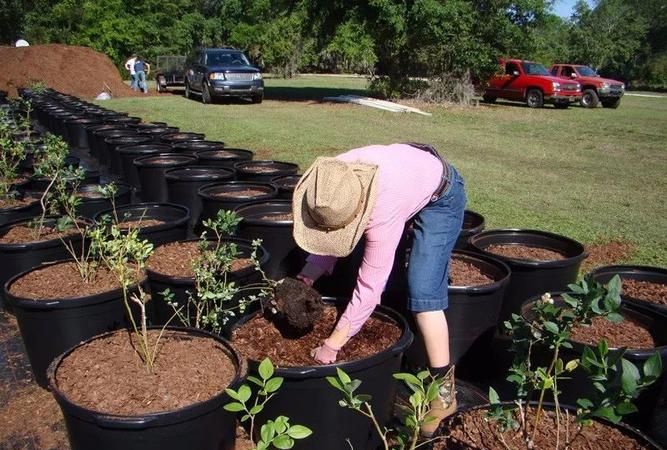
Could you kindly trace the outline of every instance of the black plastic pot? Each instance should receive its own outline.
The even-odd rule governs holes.
[[[110,151],[106,141],[107,139],[125,136],[137,136],[138,132],[129,128],[119,129],[103,130],[94,132],[96,149],[95,148],[96,156],[100,163],[109,166],[110,164]]]
[[[213,183],[200,188],[198,194],[202,201],[202,211],[199,222],[216,216],[218,211],[222,209],[232,211],[244,204],[260,201],[264,201],[272,199],[277,196],[277,189],[273,184],[265,183],[234,181],[229,182]],[[227,196],[224,194],[249,190],[249,189],[261,191],[262,193],[255,196]]]
[[[188,153],[195,155],[197,152],[204,151],[211,151],[220,150],[224,149],[224,142],[218,141],[197,140],[193,141],[189,140],[190,141],[178,141],[173,144],[174,148],[174,151]]]
[[[70,244],[78,252],[81,248],[81,236],[76,233],[71,236],[60,239],[54,239],[43,241],[24,243],[0,243],[0,281],[0,285],[4,285],[11,277],[28,270],[45,262],[62,260],[71,257],[63,242]],[[0,226],[0,236],[4,236],[12,226],[26,224],[29,220],[21,219]],[[56,220],[52,218],[48,218],[44,221],[46,225],[53,226]]]
[[[168,153],[172,150],[171,146],[164,144],[160,144],[150,143],[152,144],[147,144],[124,146],[118,147],[116,151],[119,156],[121,164],[121,177],[134,188],[138,191],[141,187],[140,181],[137,169],[134,165],[134,160],[141,157],[151,155],[156,155],[162,153]]]
[[[493,331],[496,327],[506,288],[510,280],[510,269],[506,264],[497,259],[484,255],[455,249],[452,254],[452,258],[468,263],[478,268],[486,275],[494,280],[491,284],[472,286],[449,286],[448,291],[449,308],[445,311],[449,328],[449,340],[450,362],[458,365],[474,344],[477,354],[483,354],[488,351]],[[427,359],[423,342],[420,336],[416,335],[415,341],[406,355],[411,367],[427,367]],[[483,370],[484,361],[477,358],[467,358],[471,361],[466,365],[475,367],[469,367],[464,370]]]
[[[372,408],[380,424],[386,424],[393,412],[397,381],[391,376],[399,371],[403,353],[412,342],[413,336],[404,318],[392,309],[378,305],[372,316],[398,325],[402,330],[402,335],[393,346],[373,356],[352,362],[313,366],[276,368],[274,375],[285,378],[281,388],[258,416],[258,423],[264,423],[269,419],[284,415],[290,418],[290,422],[305,425],[314,431],[312,437],[295,443],[294,450],[342,450],[350,447],[347,443],[348,438],[352,447],[357,450],[378,448],[378,437],[370,420],[356,412],[340,406],[341,394],[326,381],[326,376],[336,376],[336,368],[342,369],[353,379],[360,379],[362,383],[359,393],[370,394]],[[257,374],[259,361],[248,361],[249,372]],[[252,318],[255,314],[250,314],[238,322],[236,326],[241,325]],[[340,306],[344,305],[345,301],[336,301]]]
[[[124,115],[116,115],[106,119],[106,123],[118,124],[122,124],[126,126],[132,125],[140,123],[142,119],[139,117],[135,117]]]
[[[105,143],[108,150],[110,163],[109,168],[112,174],[122,175],[121,159],[117,150],[120,147],[135,145],[147,144],[152,142],[152,137],[146,135],[139,134],[135,135],[115,137],[106,139]]]
[[[469,238],[483,231],[485,226],[485,218],[480,214],[470,210],[465,210],[464,214],[464,218],[461,231],[455,245],[455,249],[466,250],[473,250],[468,243]]]
[[[233,170],[235,164],[239,162],[252,160],[254,153],[249,150],[234,148],[225,148],[223,149],[198,151],[196,154],[200,160],[200,164],[208,166],[212,166],[232,168]]]
[[[267,275],[271,278],[278,280],[288,276],[296,276],[304,266],[307,253],[300,249],[293,238],[293,219],[270,220],[271,215],[292,214],[292,202],[288,200],[269,200],[241,206],[234,210],[242,219],[239,225],[238,235],[249,240],[261,239],[263,244],[271,255],[271,259],[266,269]]]
[[[139,233],[139,238],[148,240],[155,246],[171,242],[179,241],[185,239],[187,234],[187,228],[190,217],[189,209],[183,206],[166,203],[138,203],[140,204],[128,205],[116,209],[117,216],[121,222],[139,220],[149,220],[153,219],[163,221],[164,223],[152,226],[141,227]],[[105,210],[97,214],[94,218],[95,222],[100,223],[105,215],[112,216],[113,210]]]
[[[79,187],[78,192],[82,194],[80,203],[77,207],[77,214],[82,217],[93,219],[98,213],[112,208],[114,203],[117,207],[132,203],[131,202],[132,189],[129,185],[122,183],[115,183],[117,190],[113,204],[110,198],[106,198],[99,193],[100,184],[86,184]]]
[[[98,132],[112,130],[123,130],[127,128],[121,124],[115,124],[103,123],[96,125],[85,126],[85,130],[87,138],[88,146],[90,152],[92,156],[98,159],[100,158],[99,154],[100,150],[102,137],[101,136],[99,142],[96,133]]]
[[[56,262],[33,268],[15,276],[4,285],[4,294],[16,317],[23,342],[35,379],[40,386],[47,387],[48,383],[46,373],[49,364],[60,354],[83,341],[99,334],[127,326],[125,306],[121,289],[84,297],[54,298],[36,300],[14,296],[10,291],[13,284],[25,275],[35,270],[63,262]]]
[[[214,167],[194,166],[170,169],[165,172],[165,177],[167,185],[168,201],[172,203],[184,205],[190,209],[191,217],[190,229],[192,229],[197,222],[201,213],[202,205],[201,199],[197,194],[200,188],[207,184],[229,180],[233,180],[235,175],[234,171],[230,169]]]
[[[85,129],[90,126],[102,124],[101,120],[94,118],[85,118],[71,119],[66,121],[65,123],[68,130],[68,135],[70,139],[70,145],[75,148],[89,149],[88,139],[88,135]]]
[[[166,134],[161,136],[161,142],[169,144],[174,145],[180,142],[195,141],[205,140],[205,135],[200,133],[180,132],[175,133]]]
[[[252,181],[270,181],[278,176],[295,175],[299,168],[297,164],[286,162],[267,160],[254,160],[252,161],[245,161],[234,164],[234,167],[237,172],[237,177],[239,180]]]
[[[167,126],[160,127],[156,127],[146,128],[142,130],[142,134],[147,134],[152,136],[155,143],[161,143],[162,136],[179,132],[179,128],[175,127]]]
[[[139,122],[141,123],[132,124],[128,124],[128,127],[136,129],[140,132],[144,133],[144,130],[154,129],[157,128],[163,128],[168,126],[166,122]]]
[[[170,169],[183,167],[194,164],[197,160],[195,156],[176,153],[171,152],[141,157],[134,160],[134,164],[137,170],[141,187],[141,200],[149,202],[166,202],[168,198],[167,183],[165,177],[165,172]]]
[[[49,388],[57,401],[63,413],[68,432],[71,450],[181,450],[186,449],[209,450],[233,450],[235,446],[236,421],[234,415],[224,410],[224,405],[232,401],[223,390],[212,398],[176,410],[132,416],[123,416],[106,414],[82,407],[70,401],[58,388],[57,373],[60,364],[77,346],[57,358],[48,369]],[[168,330],[180,331],[184,334],[206,337],[215,340],[232,361],[236,369],[230,387],[237,388],[241,377],[240,369],[241,363],[239,356],[229,343],[218,336],[199,330],[168,327]],[[103,335],[92,339],[98,339],[107,335]]]
[[[621,314],[625,317],[633,320],[647,329],[657,343],[657,348],[631,348],[625,349],[624,358],[641,368],[646,360],[657,352],[661,355],[663,367],[667,366],[667,314],[662,313],[634,305],[624,304],[621,309]],[[560,398],[564,403],[575,404],[578,398],[591,398],[594,393],[595,389],[583,369],[577,368],[561,381],[559,380],[558,387],[561,392]],[[663,372],[662,379],[640,393],[638,399],[634,402],[639,409],[638,413],[628,416],[624,420],[643,428],[648,426],[651,417],[654,413],[662,381],[667,375]],[[564,361],[581,358],[585,345],[576,341],[570,341],[573,348],[569,349],[563,348],[561,352]],[[552,352],[547,353],[544,348],[533,348],[535,360],[547,361]],[[526,302],[522,307],[522,315],[529,318],[532,305],[539,297],[535,297]],[[553,300],[559,303],[562,292],[551,293]],[[622,350],[610,346],[610,352]]]
[[[658,267],[631,265],[612,265],[597,268],[588,274],[587,276],[600,283],[606,284],[614,275],[618,275],[623,279],[629,279],[667,285],[667,269]],[[636,298],[622,292],[621,296],[624,302],[633,305],[637,305],[663,313],[667,315],[667,305],[651,302],[640,298]]]
[[[7,208],[0,208],[0,225],[3,225],[7,223],[33,217],[41,213],[41,208],[39,199],[35,198],[33,202],[27,205]]]
[[[188,297],[188,292],[195,292],[195,283],[194,278],[180,277],[175,277],[159,273],[147,268],[148,285],[152,296],[151,321],[152,325],[165,325],[174,315],[174,309],[168,305],[161,294],[167,288],[174,294],[172,302],[180,306],[187,305]],[[228,274],[228,281],[233,282],[238,286],[243,286],[261,281],[261,274],[257,272],[253,266]],[[223,242],[236,244],[239,253],[239,257],[246,258],[250,257],[252,250],[252,242],[245,239],[233,237],[226,237]],[[259,246],[257,256],[261,268],[264,269],[271,256],[263,246]],[[178,323],[178,318],[174,318],[170,324],[181,326],[191,326],[195,324]],[[195,242],[200,239],[191,239],[185,242]]]
[[[292,199],[294,189],[298,183],[301,177],[300,175],[287,175],[285,176],[281,176],[271,179],[271,182],[277,186],[279,193],[278,198],[285,199]]]
[[[519,313],[523,302],[534,296],[549,292],[566,290],[568,284],[575,282],[578,274],[581,262],[587,255],[583,245],[572,239],[557,234],[535,230],[507,229],[498,229],[483,232],[471,237],[469,241],[474,250],[502,261],[510,267],[512,274],[505,296],[499,319],[501,322],[509,319],[512,313]],[[523,245],[543,248],[559,252],[564,255],[566,259],[551,261],[537,261],[513,259],[486,251],[487,247],[494,244],[513,245]]]
[[[51,183],[51,179],[47,178],[38,178],[32,177],[24,190],[39,193],[44,192]],[[84,169],[84,177],[80,184],[94,184],[100,182],[100,172],[96,170],[90,170]],[[70,165],[74,167],[78,166],[78,158],[68,156],[66,160],[66,165]],[[70,160],[71,164],[67,161]]]

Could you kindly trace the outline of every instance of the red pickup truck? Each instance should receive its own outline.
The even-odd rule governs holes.
[[[600,102],[604,108],[617,108],[625,91],[625,87],[623,82],[611,79],[601,78],[594,70],[587,66],[571,64],[554,64],[550,71],[553,76],[569,79],[574,79],[580,83],[582,90],[581,106],[589,108],[596,108]]]
[[[501,61],[503,73],[495,75],[489,80],[483,96],[484,101],[492,103],[498,98],[509,100],[525,102],[530,108],[540,108],[546,103],[551,103],[557,108],[567,108],[569,104],[581,100],[581,87],[577,81],[563,79],[551,76],[543,64],[532,62],[512,59]]]

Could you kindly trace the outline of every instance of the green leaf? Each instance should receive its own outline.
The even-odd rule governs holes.
[[[611,322],[614,323],[619,323],[624,321],[624,317],[620,314],[615,312],[613,312],[606,315],[606,319]]]
[[[549,321],[545,321],[543,325],[546,330],[553,334],[558,334],[559,330],[558,326],[556,323]]]
[[[565,365],[565,370],[569,372],[573,371],[574,370],[578,367],[579,363],[579,360],[575,359],[570,361]]]
[[[230,388],[228,388],[224,391],[233,399],[236,400],[240,400],[240,398],[237,392]]]
[[[242,403],[246,403],[250,398],[252,394],[252,392],[250,388],[246,385],[243,385],[239,388],[238,393],[238,400]]]
[[[594,405],[591,400],[590,400],[586,398],[581,398],[576,400],[576,402],[579,407],[583,409],[588,410],[594,406]]]
[[[638,411],[637,407],[635,405],[628,401],[626,401],[616,406],[615,410],[618,415],[626,415],[634,413]]]
[[[661,375],[662,371],[662,361],[659,353],[656,352],[648,358],[644,363],[643,368],[644,376],[649,377],[653,379],[657,379]]]
[[[259,365],[258,370],[260,377],[265,381],[269,380],[273,376],[274,370],[274,366],[269,358],[265,358]]]
[[[612,407],[602,407],[592,412],[592,416],[603,418],[613,423],[618,423],[622,418],[618,415],[616,413]]]
[[[371,395],[365,394],[360,394],[356,396],[356,399],[363,403],[366,403],[371,401],[372,397]]]
[[[285,434],[277,436],[272,443],[275,448],[282,450],[287,449],[291,449],[294,445],[294,440],[289,436]]]
[[[247,375],[247,380],[258,386],[263,386],[263,381],[258,378],[254,376],[249,375],[248,377]]]
[[[261,439],[266,442],[269,442],[274,438],[275,434],[275,430],[274,425],[272,421],[269,421],[261,427],[260,434]]]
[[[244,405],[240,403],[236,402],[235,402],[224,405],[224,409],[230,412],[239,412],[244,410]]]
[[[499,396],[495,389],[491,387],[489,387],[489,393],[488,395],[490,404],[499,404],[500,402]]]
[[[275,430],[277,434],[281,434],[285,433],[288,427],[288,421],[287,417],[283,416],[279,416],[274,422],[274,424]]]
[[[255,415],[260,413],[263,409],[264,408],[263,404],[257,404],[252,407],[249,412],[251,415]]]
[[[300,425],[293,425],[287,430],[287,434],[294,439],[303,439],[311,435],[312,431],[308,428],[304,426]]]
[[[635,393],[637,389],[638,382],[640,378],[639,371],[635,365],[626,359],[622,359],[622,371],[621,380],[623,392],[627,394],[631,395]]]
[[[283,378],[281,377],[277,377],[270,379],[266,384],[266,385],[265,389],[267,393],[271,393],[275,392],[280,389],[280,388],[283,383]]]
[[[337,369],[337,374],[338,378],[343,384],[347,384],[351,382],[352,381],[351,379],[342,369],[338,368]]]
[[[330,376],[327,376],[326,379],[329,383],[331,385],[335,388],[339,390],[344,392],[344,389],[338,378]]]

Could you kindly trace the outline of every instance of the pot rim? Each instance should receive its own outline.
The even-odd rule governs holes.
[[[182,217],[171,220],[161,224],[144,227],[140,228],[143,230],[149,230],[152,232],[174,228],[187,223],[190,219],[190,209],[183,205],[164,202],[143,202],[145,203],[140,203],[118,206],[115,211],[118,213],[132,209],[145,209],[147,214],[149,210],[154,211],[158,211],[162,209],[166,209],[177,210],[186,214]],[[113,213],[113,207],[99,212],[93,217],[93,222],[99,224],[102,217]]]
[[[250,225],[258,225],[270,227],[293,227],[294,220],[273,220],[263,219],[260,217],[246,217],[241,214],[244,210],[251,210],[258,207],[267,206],[283,206],[288,207],[286,211],[281,213],[287,213],[292,212],[292,201],[288,199],[273,198],[272,199],[252,201],[238,206],[234,210],[241,218],[240,226],[243,226],[244,223]],[[265,213],[264,215],[271,214],[269,213]]]
[[[272,175],[270,174],[257,173],[247,169],[245,166],[251,165],[262,166],[274,165],[280,167],[276,171],[283,171],[295,169],[298,171],[299,167],[298,164],[284,161],[270,160],[248,160],[246,161],[240,161],[234,164],[234,168],[238,171],[242,173],[247,173],[255,175]],[[283,175],[289,175],[287,174],[280,174]],[[275,175],[276,178],[279,175]]]
[[[27,251],[59,246],[63,243],[60,238],[23,243],[0,243],[0,252],[8,252]],[[23,218],[8,222],[0,226],[0,231],[13,226],[29,222],[35,218]],[[62,237],[70,242],[75,242],[81,240],[81,236],[75,232],[73,235]],[[78,220],[83,222],[90,226],[94,224],[91,221],[85,218],[78,218]],[[48,221],[57,219],[53,216],[47,216],[44,218]]]
[[[202,150],[195,152],[198,157],[203,160],[212,160],[233,161],[238,158],[232,157],[216,157],[212,154],[214,153],[222,151],[228,152],[236,154],[240,157],[250,156],[251,161],[255,153],[250,150],[238,148],[233,148],[225,147],[220,149]]]
[[[171,168],[165,171],[165,179],[168,181],[176,181],[185,182],[190,181],[194,182],[201,181],[220,181],[232,178],[235,174],[234,169],[221,167],[198,165],[190,165],[183,167],[177,167]],[[209,173],[186,173],[189,171],[195,172],[200,171]]]
[[[160,153],[150,154],[138,157],[133,162],[134,166],[140,168],[175,168],[187,165],[198,160],[196,156],[185,154],[183,153],[169,152],[167,153]],[[151,162],[148,160],[155,158],[160,158],[162,157],[172,159],[180,160],[179,162],[164,164],[160,164],[156,162]]]
[[[256,200],[258,201],[275,197],[278,191],[276,186],[270,182],[252,181],[225,181],[223,182],[209,183],[199,188],[197,193],[199,197],[211,201],[237,203],[245,203]],[[223,199],[206,192],[220,186],[238,186],[250,188],[257,187],[265,192],[259,196],[255,197],[226,197]],[[263,188],[269,188],[268,192]]]
[[[153,155],[161,153],[174,153],[169,151],[174,149],[172,145],[161,143],[144,143],[142,144],[132,144],[124,145],[117,147],[116,151],[122,156],[129,155]],[[153,152],[149,151],[151,147],[165,147],[161,149],[157,149]],[[142,149],[145,151],[137,151],[136,148],[138,147],[150,147]]]
[[[104,338],[115,333],[126,333],[130,329],[120,329],[93,337],[67,350],[52,361],[47,370],[47,376],[49,389],[63,409],[67,409],[67,413],[71,414],[88,423],[94,423],[100,427],[122,429],[131,429],[138,430],[181,423],[206,414],[224,406],[228,399],[225,389],[207,400],[200,401],[178,409],[130,416],[104,413],[92,410],[74,403],[57,387],[57,370],[63,360],[75,350],[94,340]],[[163,329],[188,334],[193,334],[213,339],[222,345],[225,353],[235,368],[235,375],[226,388],[231,388],[239,386],[243,377],[242,372],[243,361],[238,353],[226,339],[203,330],[187,327],[165,326],[167,327],[151,326],[148,330]]]

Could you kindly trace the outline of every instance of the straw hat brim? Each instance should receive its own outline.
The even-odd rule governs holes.
[[[303,175],[296,186],[293,195],[293,204],[294,224],[293,235],[300,248],[312,254],[342,257],[349,255],[361,238],[369,221],[377,196],[377,166],[368,164],[356,163],[347,163],[358,177],[362,187],[362,204],[358,213],[350,223],[342,228],[333,230],[322,229],[312,218],[308,210],[306,199],[306,190],[314,180],[314,164]]]

